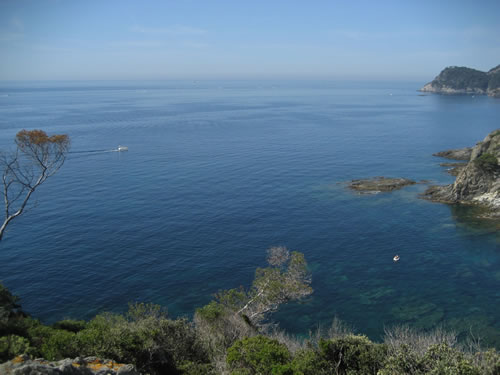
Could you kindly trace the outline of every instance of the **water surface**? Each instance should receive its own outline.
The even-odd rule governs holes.
[[[124,311],[129,301],[153,302],[167,306],[172,316],[191,315],[196,307],[204,306],[217,290],[250,285],[256,267],[265,266],[265,249],[279,244],[304,253],[312,271],[314,294],[300,303],[287,305],[275,317],[291,333],[305,334],[319,324],[327,325],[335,315],[377,340],[386,326],[404,323],[426,330],[441,324],[461,332],[477,331],[486,343],[500,347],[500,242],[497,223],[477,223],[467,208],[443,205],[417,199],[427,185],[415,185],[389,194],[359,195],[348,192],[340,181],[382,175],[445,183],[453,182],[432,152],[473,145],[499,126],[500,101],[488,97],[421,95],[415,91],[423,83],[271,82],[37,82],[0,84],[0,148],[8,149],[17,131],[23,128],[70,134],[73,150],[63,168],[36,192],[37,206],[13,222],[0,247],[0,280],[21,298],[24,309],[48,323],[67,317],[88,319],[102,311]],[[130,147],[128,153],[106,152],[120,144]],[[402,257],[396,265],[391,259],[396,253]]]

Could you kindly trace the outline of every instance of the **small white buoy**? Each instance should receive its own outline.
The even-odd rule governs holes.
[[[393,258],[393,260],[394,262],[398,262],[400,259],[399,255],[395,255]]]

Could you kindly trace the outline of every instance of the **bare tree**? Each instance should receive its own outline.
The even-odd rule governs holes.
[[[66,135],[57,135],[49,136],[42,130],[23,130],[18,132],[15,139],[16,149],[13,153],[8,154],[4,153],[0,154],[0,171],[2,175],[2,182],[3,186],[2,193],[5,205],[5,217],[0,229],[0,242],[9,223],[24,212],[33,193],[46,179],[55,174],[63,164],[70,146],[70,138]]]

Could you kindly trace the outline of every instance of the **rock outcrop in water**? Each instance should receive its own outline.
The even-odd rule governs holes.
[[[481,95],[486,94],[491,96],[500,98],[500,65],[487,72],[477,70],[465,67],[447,67],[431,82],[425,85],[420,91],[427,92],[431,92],[445,94],[477,94]]]
[[[103,360],[93,357],[70,359],[66,359],[59,361],[50,362],[42,359],[31,359],[26,355],[16,357],[12,360],[0,365],[0,374],[5,375],[30,375],[34,374],[55,375],[140,375],[132,365],[128,365],[120,364],[110,360]]]
[[[373,177],[375,178],[353,180],[348,183],[348,187],[353,190],[361,192],[387,192],[399,189],[405,186],[415,184],[416,182],[408,179],[402,178],[395,178],[377,177]]]
[[[465,147],[467,148],[459,149],[455,149],[438,152],[434,154],[433,155],[433,156],[437,156],[449,159],[458,160],[462,160],[469,161],[472,153],[472,147]]]
[[[500,157],[500,128],[489,134],[483,141],[478,143],[472,150],[470,159],[466,166],[461,169],[454,183],[449,185],[441,186],[432,186],[428,188],[424,194],[424,197],[433,201],[455,204],[454,203],[476,204],[484,206],[490,210],[487,216],[492,217],[500,217],[500,167],[499,163]]]

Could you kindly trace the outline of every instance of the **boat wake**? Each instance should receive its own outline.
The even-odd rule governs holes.
[[[108,149],[92,150],[74,151],[70,151],[69,153],[73,158],[76,157],[80,157],[87,156],[104,153],[115,152],[121,152],[128,151],[128,147],[120,145],[115,149]]]

